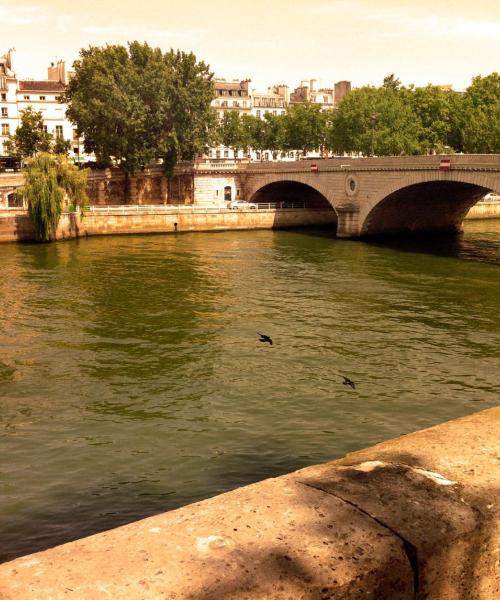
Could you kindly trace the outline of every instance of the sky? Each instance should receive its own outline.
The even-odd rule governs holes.
[[[0,0],[0,55],[12,47],[16,49],[14,67],[19,77],[41,79],[47,77],[47,67],[54,59],[64,59],[69,67],[78,56],[80,48],[138,40],[163,49],[177,48],[194,52],[199,60],[204,60],[216,75],[230,79],[252,79],[251,88],[263,90],[274,84],[283,83],[296,87],[303,79],[315,79],[326,88],[341,80],[349,80],[356,86],[381,84],[384,76],[394,72],[405,84],[452,84],[457,89],[466,89],[474,75],[485,75],[500,70],[500,0],[205,0],[86,0],[82,3],[63,0]]]

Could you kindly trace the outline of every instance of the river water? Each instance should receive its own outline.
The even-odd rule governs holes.
[[[500,221],[467,222],[464,236],[433,241],[383,244],[336,240],[326,231],[265,231],[94,238],[47,245],[0,245],[0,557],[4,560],[198,500],[244,484],[340,456],[349,451],[498,404],[499,397],[500,301]],[[272,335],[274,346],[259,343],[257,331]],[[342,384],[342,374],[357,382],[355,390]]]

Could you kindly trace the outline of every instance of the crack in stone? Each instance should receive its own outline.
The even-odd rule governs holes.
[[[368,512],[353,502],[335,493],[309,483],[301,481],[296,482],[300,484],[325,493],[332,496],[353,507],[360,512],[376,522],[378,524],[389,531],[399,539],[403,545],[403,549],[413,574],[413,596],[416,600],[419,589],[419,572],[417,548],[407,540],[399,533],[383,521]]]

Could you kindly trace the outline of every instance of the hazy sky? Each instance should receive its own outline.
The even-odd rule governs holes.
[[[0,0],[0,55],[10,47],[16,48],[16,71],[20,77],[45,78],[47,65],[56,58],[61,58],[72,64],[81,47],[139,40],[166,50],[172,47],[194,52],[198,58],[207,61],[215,73],[228,78],[252,78],[252,87],[262,89],[274,83],[287,83],[294,86],[302,79],[316,78],[326,86],[343,79],[351,80],[354,85],[380,84],[384,76],[393,72],[406,84],[452,84],[458,89],[467,87],[473,75],[500,71],[500,0],[203,0]]]

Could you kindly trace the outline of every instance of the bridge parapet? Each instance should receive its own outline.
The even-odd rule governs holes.
[[[368,171],[388,170],[392,171],[429,169],[434,170],[440,170],[442,160],[450,160],[450,169],[485,170],[500,170],[500,155],[467,155],[456,154],[451,155],[407,156],[375,157],[354,158],[350,157],[339,157],[327,159],[322,159],[276,162],[249,163],[245,170],[249,174],[264,172],[273,172],[277,173],[290,172],[311,172],[311,165],[317,166],[317,174],[330,171]]]

